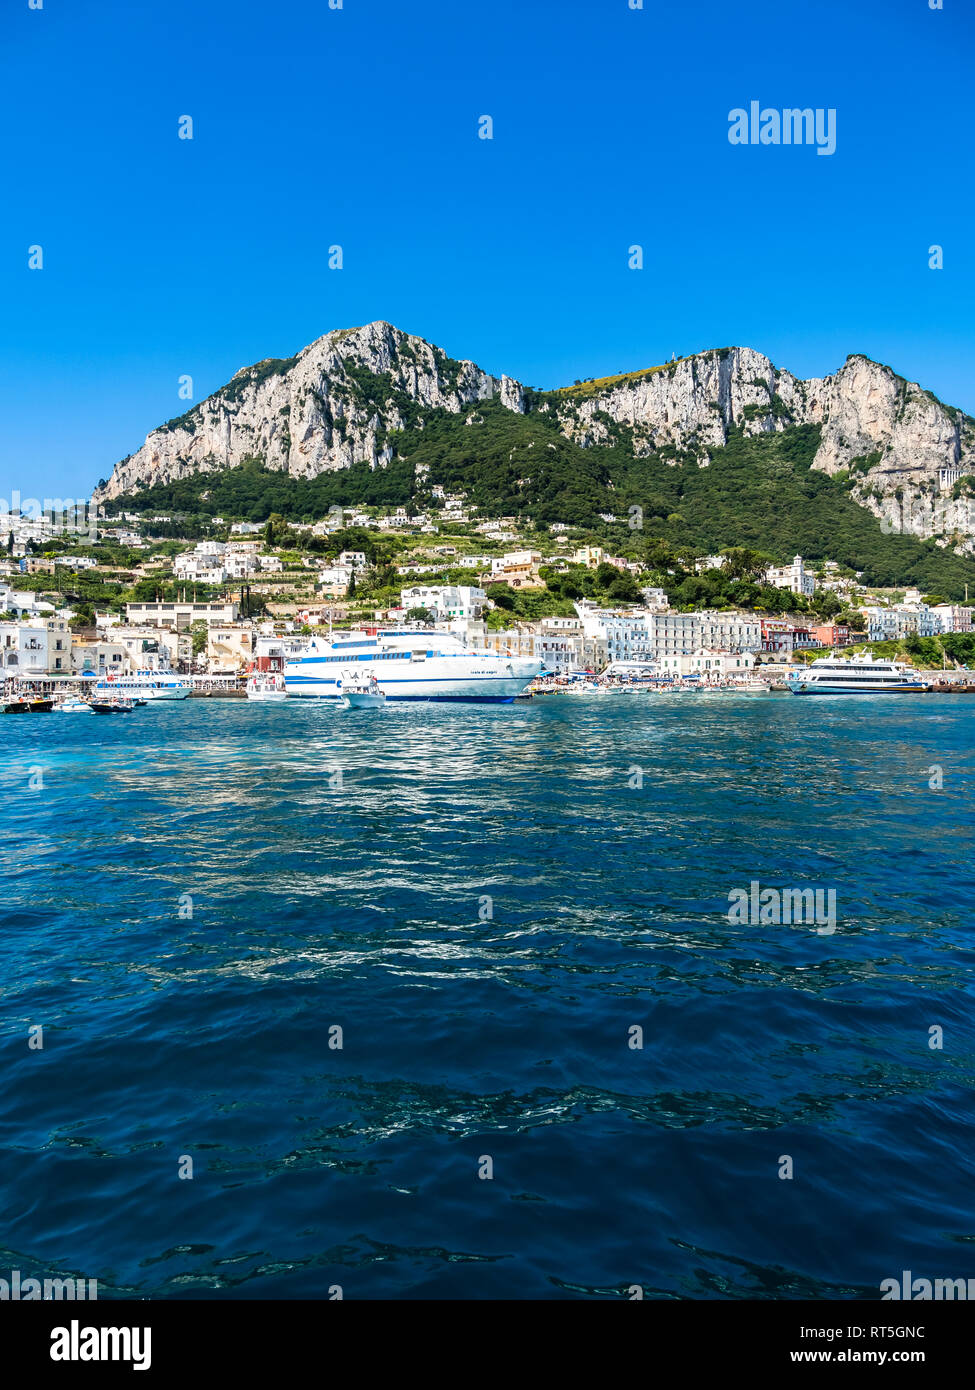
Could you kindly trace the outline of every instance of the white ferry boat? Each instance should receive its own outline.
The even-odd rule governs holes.
[[[340,699],[342,672],[353,665],[376,677],[380,690],[391,700],[510,702],[525,689],[543,667],[539,659],[513,657],[471,650],[455,637],[436,631],[395,629],[344,633],[336,638],[312,637],[302,652],[285,660],[285,683],[290,696]]]
[[[807,667],[787,673],[788,688],[795,694],[823,694],[856,693],[863,694],[923,692],[930,687],[910,668],[890,660],[876,660],[869,654],[844,660],[832,657],[820,658]]]
[[[144,700],[180,700],[188,697],[192,688],[191,682],[171,671],[142,670],[130,675],[108,674],[94,684],[94,695],[101,699],[117,697]]]
[[[246,683],[246,695],[248,699],[269,702],[278,702],[283,701],[288,697],[283,675],[278,671],[268,671],[266,672],[256,672],[250,675]]]

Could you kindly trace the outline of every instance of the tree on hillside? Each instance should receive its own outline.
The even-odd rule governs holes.
[[[509,586],[503,583],[494,583],[487,586],[485,590],[486,595],[497,607],[510,610],[515,607],[514,596]]]
[[[732,577],[738,579],[760,579],[769,565],[769,559],[758,551],[741,546],[727,548],[721,552],[723,559],[723,568]]]
[[[824,620],[833,618],[842,611],[843,605],[834,592],[828,591],[816,592],[811,603],[816,614]]]

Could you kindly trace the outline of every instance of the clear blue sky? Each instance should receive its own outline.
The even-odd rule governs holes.
[[[0,23],[0,111],[4,136],[0,238],[0,495],[81,496],[153,427],[187,408],[176,396],[179,375],[191,373],[199,400],[252,360],[290,354],[328,330],[384,318],[484,367],[542,387],[647,365],[710,346],[749,344],[804,376],[830,373],[853,351],[864,351],[975,414],[972,146],[975,139],[975,20],[963,0],[931,12],[927,0],[645,1],[641,12],[622,0],[493,0],[344,0],[340,11],[321,0],[45,0],[41,11],[7,0]],[[769,107],[835,107],[838,150],[828,158],[807,147],[731,146],[727,113],[754,99]],[[928,270],[927,247],[944,245],[945,270]],[[644,246],[645,270],[627,269],[627,247]],[[327,270],[328,245],[344,247],[344,270]],[[27,270],[27,247],[43,245],[44,270]],[[494,141],[476,139],[482,114],[494,118]],[[194,140],[177,139],[178,117],[193,116]]]

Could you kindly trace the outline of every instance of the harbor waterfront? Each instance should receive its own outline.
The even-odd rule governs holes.
[[[327,701],[164,700],[126,720],[5,720],[4,928],[0,948],[5,1083],[0,1096],[5,1264],[28,1275],[96,1280],[99,1297],[279,1297],[628,1298],[637,1284],[648,1298],[872,1299],[905,1268],[967,1278],[972,1237],[974,1029],[971,1007],[970,810],[975,761],[972,702],[909,694],[808,700],[722,691],[720,698],[538,698],[508,705],[402,704],[346,715]],[[836,906],[815,923],[734,917],[729,905],[756,889],[810,891]]]

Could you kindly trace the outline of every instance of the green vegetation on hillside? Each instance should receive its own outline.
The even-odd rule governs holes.
[[[818,427],[807,425],[751,436],[733,430],[725,447],[713,450],[707,463],[703,446],[692,441],[682,453],[668,446],[641,458],[635,451],[632,431],[605,418],[610,444],[584,448],[562,435],[554,410],[559,393],[528,393],[529,414],[512,413],[495,400],[478,401],[458,413],[423,408],[385,377],[347,360],[347,384],[358,404],[386,412],[394,404],[405,426],[379,438],[394,449],[393,461],[379,468],[365,462],[304,480],[266,469],[257,457],[232,470],[202,474],[141,490],[106,505],[106,511],[134,510],[181,514],[187,526],[200,528],[214,516],[263,522],[274,511],[293,523],[317,521],[334,505],[432,507],[432,485],[463,493],[482,516],[512,516],[544,526],[561,521],[628,557],[642,560],[648,544],[663,543],[679,555],[716,553],[730,546],[750,547],[783,564],[798,552],[812,565],[827,558],[863,574],[865,584],[877,587],[912,585],[960,600],[966,583],[975,591],[975,563],[935,543],[907,535],[885,535],[877,518],[850,494],[855,472],[830,476],[810,468],[819,442]]]
[[[253,458],[236,468],[220,472],[200,473],[169,483],[161,483],[104,504],[103,509],[108,516],[135,509],[149,514],[157,510],[164,515],[183,514],[200,521],[216,516],[259,523],[276,511],[291,521],[311,523],[326,516],[331,505],[399,506],[409,504],[413,491],[413,468],[406,462],[395,458],[385,469],[373,469],[363,462],[339,471],[320,474],[312,479],[294,478],[285,473],[267,469],[259,458]],[[154,534],[169,534],[164,525],[153,528]]]

